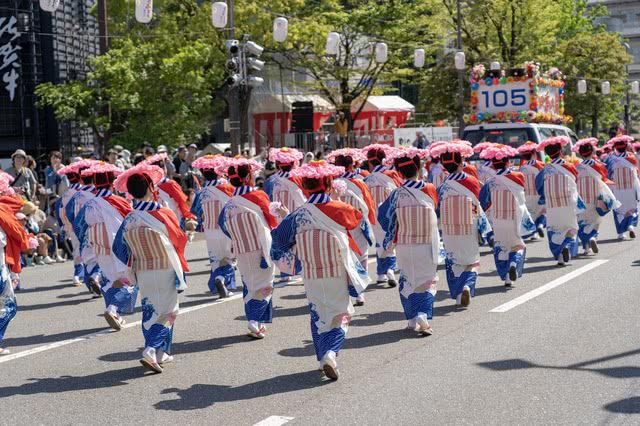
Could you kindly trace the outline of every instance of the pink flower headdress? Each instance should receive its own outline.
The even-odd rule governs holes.
[[[270,148],[269,153],[268,159],[273,162],[281,164],[287,164],[296,163],[303,159],[304,155],[303,153],[294,148],[284,147],[280,148]]]
[[[369,151],[376,150],[380,150],[384,152],[385,153],[385,157],[390,155],[395,149],[395,148],[389,145],[383,144],[372,144],[362,148],[361,150],[365,156],[369,157],[368,156]]]
[[[395,160],[399,158],[407,157],[412,159],[418,156],[421,160],[429,156],[429,151],[424,149],[420,149],[415,147],[399,147],[385,159],[386,166],[392,166]]]
[[[570,143],[570,141],[569,137],[565,136],[554,136],[556,137],[551,137],[544,140],[538,144],[537,151],[539,152],[544,151],[544,148],[548,146],[556,145],[565,146]]]
[[[192,162],[192,167],[201,170],[215,170],[225,161],[225,157],[219,154],[215,155],[206,155],[201,157],[197,159]]]
[[[15,180],[12,176],[5,172],[0,171],[0,195],[14,195],[15,193],[14,189],[11,187],[11,183]]]
[[[8,184],[10,184],[14,182],[14,177],[9,174],[1,170],[0,171],[0,182],[5,182]]]
[[[499,144],[495,144],[492,146],[484,149],[480,154],[480,158],[487,160],[503,160],[503,159],[516,157],[518,155],[518,151],[514,148],[506,145]]]
[[[342,175],[345,171],[344,167],[333,165],[323,160],[318,161],[311,161],[291,171],[290,176],[295,177],[315,179],[321,179],[327,177],[336,177]]]
[[[90,176],[95,174],[104,173],[113,173],[116,177],[124,172],[114,165],[104,162],[95,162],[92,166],[87,169],[82,170],[81,175],[82,177]]]
[[[633,143],[634,139],[633,137],[626,135],[622,135],[614,137],[607,142],[607,145],[612,146],[613,146],[617,144],[623,144],[621,143],[628,144]]]
[[[218,175],[224,176],[228,176],[228,172],[230,167],[236,167],[236,171],[239,166],[249,166],[252,174],[263,169],[263,165],[252,159],[248,159],[240,156],[235,156],[237,157],[231,158],[224,157],[224,159],[220,161],[220,164],[215,170]]]
[[[112,186],[118,191],[122,193],[127,193],[127,183],[129,178],[134,175],[140,174],[145,175],[150,179],[154,186],[156,185],[164,178],[165,174],[163,169],[155,165],[148,164],[144,162],[142,162],[137,165],[125,171],[117,177]]]
[[[444,143],[436,145],[435,147],[433,143],[430,149],[430,153],[432,157],[439,157],[445,153],[458,153],[464,158],[472,156],[474,152],[469,142],[460,140],[455,140],[453,141]]]
[[[326,156],[327,161],[332,162],[330,163],[335,163],[336,157],[341,156],[353,158],[352,159],[354,163],[366,161],[366,156],[362,150],[354,148],[341,148],[343,149],[338,149],[331,152]]]
[[[479,154],[485,149],[490,147],[494,145],[494,143],[490,142],[481,142],[476,145],[473,148],[474,153]]]
[[[153,164],[166,161],[167,157],[167,153],[159,153],[154,155],[153,155],[148,158],[144,161],[148,164]]]
[[[72,163],[68,165],[63,167],[57,171],[57,174],[62,175],[74,174],[78,174],[81,170],[89,168],[98,161],[95,160],[83,159]]]
[[[538,144],[534,142],[530,141],[527,141],[527,142],[517,148],[518,153],[523,154],[523,153],[527,153],[536,152],[537,150]]]
[[[581,146],[586,145],[590,145],[596,148],[598,144],[598,140],[597,138],[589,137],[591,138],[586,138],[578,140],[574,145],[573,144],[572,150],[574,153],[578,153]]]

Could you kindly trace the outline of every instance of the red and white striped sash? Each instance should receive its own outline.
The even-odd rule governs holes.
[[[171,266],[166,252],[158,232],[146,226],[141,226],[125,231],[125,238],[132,252],[132,268],[137,271],[169,269]]]
[[[97,255],[111,255],[111,244],[105,223],[97,223],[88,227],[88,239]]]
[[[202,203],[203,213],[203,228],[207,230],[215,230],[219,228],[218,223],[218,219],[223,206],[219,200],[210,200]]]
[[[493,215],[496,219],[503,220],[515,220],[516,216],[516,201],[511,191],[505,189],[501,189],[491,192],[491,202],[493,211]]]
[[[378,206],[382,204],[388,197],[391,191],[386,187],[382,186],[374,186],[370,188],[370,189],[373,200],[376,206]]]
[[[302,273],[304,278],[311,279],[316,279],[335,278],[341,276],[343,268],[337,238],[333,235],[323,230],[316,229],[303,231],[296,235],[296,249],[302,264]]]
[[[398,223],[397,244],[431,244],[431,229],[433,224],[431,222],[431,216],[427,210],[421,206],[408,206],[398,208],[397,213]]]
[[[443,232],[449,235],[471,235],[473,231],[473,205],[471,200],[467,197],[459,195],[446,196],[442,203],[441,210],[441,219]]]
[[[538,196],[537,190],[535,185],[536,175],[532,174],[524,174],[525,184],[525,196],[529,197]]]
[[[615,183],[618,189],[630,189],[634,188],[634,179],[635,177],[633,173],[629,168],[625,167],[618,167],[613,170],[613,175],[612,179]]]
[[[238,254],[242,254],[260,250],[259,231],[259,225],[256,221],[255,215],[248,213],[240,213],[235,215],[231,215],[228,219],[229,225],[227,229],[232,238],[234,253]]]
[[[577,182],[578,192],[584,203],[589,204],[595,204],[599,190],[596,182],[593,177],[587,176],[578,176]]]
[[[569,206],[571,199],[570,186],[569,188],[568,177],[560,174],[549,174],[545,176],[544,183],[544,190],[547,206],[550,208],[561,208]]]
[[[279,202],[284,206],[292,213],[298,206],[294,206],[294,201],[289,191],[283,190],[281,191],[274,191],[273,195],[273,199],[275,202]]]

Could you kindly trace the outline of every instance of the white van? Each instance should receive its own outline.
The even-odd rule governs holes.
[[[552,124],[536,123],[486,123],[488,124],[469,125],[464,129],[462,139],[471,142],[474,146],[481,142],[489,142],[498,143],[511,146],[516,148],[528,141],[532,141],[538,143],[552,136],[568,136],[571,140],[571,144],[565,147],[565,154],[571,155],[571,147],[578,139],[574,132],[565,126]]]

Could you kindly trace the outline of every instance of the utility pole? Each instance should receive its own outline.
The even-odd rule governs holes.
[[[108,25],[107,0],[98,0],[97,4],[98,10],[98,21],[99,43],[99,54],[102,55],[106,54],[109,48],[108,29]],[[99,134],[97,140],[97,146],[95,147],[98,154],[102,157],[106,151],[106,147],[109,143],[111,133],[110,129],[104,129],[102,140]],[[102,114],[103,116],[107,117],[109,123],[110,123],[111,113],[109,103],[103,107]]]
[[[465,126],[464,119],[464,95],[463,74],[464,70],[458,70],[458,95],[459,99],[458,122],[459,123],[458,136],[460,137],[462,136],[462,132]],[[457,38],[457,46],[458,52],[462,52],[463,46],[462,47],[461,24],[461,9],[460,0],[456,0],[457,14],[456,20]]]
[[[230,141],[233,156],[240,154],[241,142],[240,107],[240,102],[241,90],[240,86],[234,85],[230,85],[228,95],[229,119]],[[228,7],[229,39],[235,39],[234,0],[227,0]]]
[[[626,98],[624,109],[624,119],[625,133],[630,136],[631,131],[630,124],[631,120],[630,117],[631,113],[630,108],[631,110],[630,93],[629,86],[630,82],[628,81],[629,77],[629,63],[625,64],[626,78],[625,86]],[[625,42],[624,47],[629,54],[631,49],[629,44]]]

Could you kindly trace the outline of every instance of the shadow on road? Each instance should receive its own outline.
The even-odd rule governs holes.
[[[305,390],[327,385],[333,382],[321,380],[319,370],[310,371],[279,376],[235,387],[223,385],[196,384],[186,389],[172,388],[165,389],[161,393],[165,395],[176,395],[178,399],[165,400],[154,404],[156,409],[163,410],[177,411],[203,409],[220,402],[232,402],[249,400],[272,395]]]
[[[29,311],[46,309],[53,308],[57,308],[69,306],[74,306],[90,302],[102,301],[102,299],[92,299],[88,295],[83,299],[79,299],[60,301],[56,301],[49,303],[43,303],[39,304],[27,305],[19,304],[18,310],[22,311]],[[18,295],[19,298],[19,292]]]
[[[605,410],[615,413],[628,414],[640,414],[640,397],[636,396],[612,402],[603,406]]]
[[[640,377],[640,367],[636,366],[627,366],[596,368],[589,368],[588,366],[626,357],[640,354],[640,349],[629,351],[565,366],[553,366],[538,364],[522,359],[509,359],[478,363],[479,366],[496,371],[507,371],[532,368],[562,370],[584,371],[597,373],[612,378],[628,379]]]
[[[61,284],[50,286],[41,286],[33,288],[26,287],[19,291],[19,294],[26,294],[47,291],[58,290],[66,288],[74,288],[76,287],[72,284],[72,280],[63,280],[62,282],[69,281],[69,284]]]
[[[107,327],[101,327],[89,329],[77,330],[54,334],[48,335],[38,335],[23,337],[11,337],[4,340],[7,347],[18,347],[51,343],[71,339],[105,330]]]

